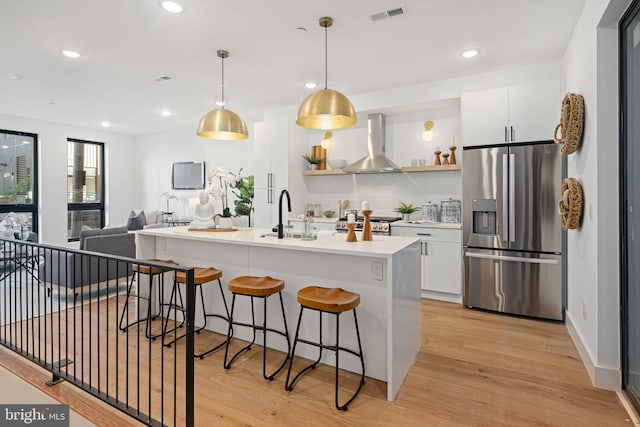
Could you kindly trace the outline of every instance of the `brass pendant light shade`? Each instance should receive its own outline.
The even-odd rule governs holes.
[[[208,139],[227,140],[242,140],[248,138],[248,133],[246,125],[238,115],[232,111],[222,108],[208,112],[200,121],[197,131],[197,135]]]
[[[332,26],[333,20],[329,17],[324,17],[319,20],[320,26],[325,29],[325,87],[311,94],[303,101],[298,110],[297,124],[305,128],[326,130],[347,128],[356,124],[357,120],[355,110],[348,98],[341,93],[337,91],[327,88],[327,28]]]
[[[344,95],[337,91],[329,89],[321,89],[311,94],[303,101],[298,110],[298,116],[296,123],[304,128],[315,129],[340,129],[350,127],[356,124],[356,115],[354,107],[348,99]]]
[[[204,115],[200,121],[197,130],[197,135],[208,139],[225,140],[242,140],[248,138],[248,133],[246,125],[242,119],[234,112],[224,108],[224,59],[229,56],[228,51],[222,50],[218,50],[216,55],[222,59],[222,107],[211,111]]]

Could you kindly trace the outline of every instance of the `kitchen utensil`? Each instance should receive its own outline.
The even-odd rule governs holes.
[[[344,168],[347,164],[347,160],[345,159],[332,159],[328,161],[328,162],[332,169],[340,169]]]
[[[433,222],[439,222],[439,212],[438,205],[429,201],[429,202],[422,205],[422,215],[424,221]]]
[[[441,215],[441,222],[446,223],[461,223],[461,201],[450,198],[446,200],[441,201],[440,213]]]

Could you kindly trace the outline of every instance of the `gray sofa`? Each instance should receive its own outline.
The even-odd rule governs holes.
[[[52,289],[74,294],[74,300],[84,291],[96,292],[97,288],[115,284],[115,280],[123,278],[131,274],[131,264],[121,261],[101,259],[96,255],[58,250],[45,252],[43,261],[39,267],[39,279],[45,282],[50,292]],[[135,258],[135,234],[128,232],[126,227],[115,227],[111,228],[81,231],[79,250],[104,254]],[[125,280],[117,280],[121,282]]]

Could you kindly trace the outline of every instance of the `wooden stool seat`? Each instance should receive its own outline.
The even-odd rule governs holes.
[[[351,310],[358,306],[360,301],[360,296],[359,294],[346,291],[340,288],[327,288],[315,286],[309,286],[298,291],[297,296],[298,303],[302,306],[313,309],[331,313],[340,313]]]
[[[194,285],[199,285],[220,279],[222,276],[222,271],[216,269],[211,267],[210,268],[206,268],[194,267]],[[176,283],[186,283],[186,273],[182,272],[176,272],[175,279]]]
[[[298,290],[297,299],[300,306],[300,310],[285,382],[285,390],[292,391],[295,385],[302,375],[316,368],[322,358],[323,349],[335,352],[335,405],[338,410],[346,411],[349,405],[356,397],[364,384],[365,372],[365,365],[356,312],[356,308],[360,301],[360,294],[346,291],[339,288],[327,288],[316,286],[311,286]],[[343,351],[358,358],[361,366],[361,375],[357,389],[343,405],[339,401],[339,365],[340,355]],[[340,314],[352,310],[358,347],[357,351],[344,347],[340,345],[340,335],[341,329]],[[296,349],[298,343],[316,347],[320,350],[317,359],[312,363],[301,370],[291,379],[292,367]],[[300,337],[300,330],[304,309],[317,310],[319,317],[318,323],[319,327],[318,341]],[[335,345],[326,344],[323,337],[323,314],[335,316]]]
[[[263,378],[270,381],[274,379],[277,374],[284,369],[289,358],[289,352],[291,347],[282,293],[285,281],[267,276],[263,277],[247,276],[240,276],[228,281],[228,288],[232,295],[232,301],[223,368],[230,369],[233,363],[246,351],[250,350],[256,341],[256,331],[263,331]],[[267,373],[266,369],[267,363],[267,340],[268,332],[279,335],[285,339],[287,344],[287,353],[282,364],[271,373]],[[229,344],[231,340],[233,325],[250,328],[252,332],[252,340],[246,345],[229,358]],[[267,326],[267,301],[269,297],[278,294],[284,331]],[[242,322],[233,320],[236,299],[238,295],[251,298],[251,323]],[[263,314],[262,325],[257,324],[254,308],[254,298],[259,298],[263,300]]]
[[[277,293],[284,289],[284,281],[267,276],[263,277],[247,276],[240,276],[229,281],[228,286],[229,291],[236,294],[259,297],[266,297]]]
[[[166,272],[170,271],[170,269],[156,266],[152,266],[136,264],[133,264],[132,267],[133,272],[144,274],[162,274]],[[151,263],[163,263],[171,265],[179,265],[172,260],[150,259],[146,261],[148,261]]]

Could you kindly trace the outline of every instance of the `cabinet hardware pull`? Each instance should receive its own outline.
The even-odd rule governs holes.
[[[416,233],[416,235],[423,236],[430,236],[433,234],[429,233]]]
[[[510,126],[510,132],[511,142],[514,142],[515,140],[514,134],[514,130],[513,126]]]
[[[424,243],[424,255],[428,255],[428,242],[424,241],[426,242],[422,242]]]
[[[505,126],[504,129],[504,141],[507,142],[508,142],[508,133],[507,126]]]

